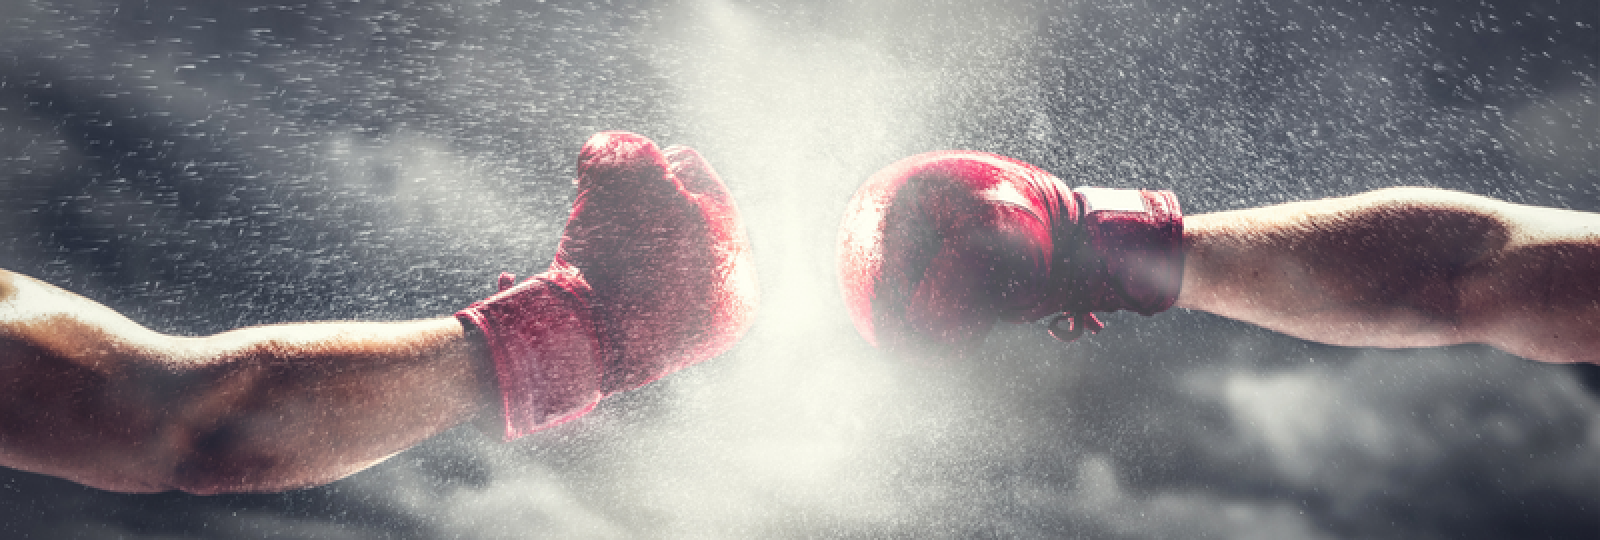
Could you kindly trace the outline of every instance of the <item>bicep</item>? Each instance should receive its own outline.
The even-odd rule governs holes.
[[[159,476],[144,473],[161,470],[161,457],[149,443],[161,423],[160,397],[150,379],[160,377],[164,370],[150,368],[143,353],[158,335],[93,302],[28,277],[0,270],[0,465],[58,476],[99,487],[124,491],[159,491],[165,489]]]

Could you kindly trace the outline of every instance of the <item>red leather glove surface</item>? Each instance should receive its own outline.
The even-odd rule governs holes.
[[[1182,220],[1176,199],[1170,192],[1087,188],[1074,192],[1048,172],[1011,158],[981,152],[949,151],[912,156],[873,175],[858,191],[848,208],[841,227],[839,261],[841,283],[853,321],[867,341],[885,347],[965,347],[980,341],[998,319],[1023,323],[1055,314],[1051,332],[1066,341],[1101,327],[1091,312],[1130,309],[1147,315],[1167,309],[1175,300],[1182,273]]]
[[[576,183],[579,193],[550,270],[513,286],[510,275],[501,275],[502,291],[456,314],[483,332],[495,363],[505,407],[508,440],[580,416],[609,394],[632,389],[728,350],[749,326],[757,303],[756,283],[742,224],[728,191],[707,162],[691,148],[674,147],[662,152],[652,141],[632,133],[608,132],[594,135],[581,149]]]

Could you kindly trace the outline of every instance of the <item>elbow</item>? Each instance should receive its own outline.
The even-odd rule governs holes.
[[[140,441],[126,446],[141,449],[139,459],[121,462],[115,468],[121,472],[117,481],[84,481],[87,485],[116,492],[137,493],[156,493],[176,491],[199,495],[210,495],[250,491],[238,467],[224,466],[239,461],[223,455],[216,446],[205,444],[206,437],[194,437],[196,431],[182,421],[170,418],[162,424],[143,430],[146,434]]]
[[[171,469],[171,488],[182,492],[197,495],[210,495],[276,492],[326,483],[307,479],[307,467],[302,466],[292,453],[274,451],[275,446],[253,439],[236,423],[193,432],[184,438],[187,442]]]
[[[270,429],[276,419],[261,414],[249,404],[261,398],[253,391],[259,379],[260,371],[244,367],[252,364],[237,361],[241,355],[255,352],[217,351],[197,347],[201,352],[184,372],[182,388],[201,390],[189,392],[169,404],[168,421],[162,432],[162,443],[168,456],[166,473],[169,489],[196,495],[211,495],[281,491],[290,487],[283,478],[293,469],[293,463],[282,450],[282,441],[272,440]]]
[[[272,491],[261,486],[259,480],[236,462],[223,458],[197,453],[186,457],[175,466],[171,472],[170,485],[171,489],[189,494],[207,496]]]
[[[197,495],[210,495],[248,493],[272,493],[318,486],[336,481],[361,470],[382,459],[363,461],[353,460],[339,452],[342,446],[325,444],[321,435],[284,427],[285,419],[275,414],[244,414],[229,416],[213,424],[189,431],[182,437],[182,449],[171,469],[171,489]]]

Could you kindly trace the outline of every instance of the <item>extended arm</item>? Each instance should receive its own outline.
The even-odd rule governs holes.
[[[99,304],[28,277],[0,270],[0,465],[57,476],[102,489],[131,492],[186,491],[196,493],[273,491],[330,482],[365,468],[436,433],[486,412],[494,413],[499,400],[489,360],[454,318],[388,323],[318,323],[252,327],[208,337],[175,337],[151,331]]]
[[[1092,313],[1127,310],[1150,315],[1174,306],[1211,312],[1314,341],[1347,346],[1421,347],[1480,342],[1532,359],[1550,362],[1600,362],[1600,214],[1519,205],[1468,194],[1428,188],[1391,188],[1354,196],[1181,218],[1174,193],[1164,191],[1069,187],[1048,172],[1001,155],[950,150],[908,157],[874,174],[855,192],[840,231],[839,271],[846,302],[858,330],[872,343],[917,354],[959,351],[982,339],[994,322],[1048,320],[1051,334],[1069,341],[1101,327]]]
[[[104,489],[137,492],[181,490],[197,493],[272,491],[324,483],[352,474],[451,426],[475,418],[511,439],[576,418],[613,393],[629,390],[728,350],[752,322],[756,299],[754,275],[741,221],[725,186],[701,155],[686,146],[662,150],[644,136],[606,131],[591,138],[580,151],[577,200],[550,270],[521,282],[502,274],[500,292],[467,307],[451,318],[389,323],[339,322],[261,326],[193,339],[152,332],[100,304],[26,277],[0,270],[0,465],[48,474]]]
[[[1531,359],[1552,362],[1600,362],[1600,262],[1600,215],[1558,209],[1530,207],[1457,192],[1422,188],[1393,188],[1347,197],[1187,217],[1185,237],[1186,265],[1178,306],[1210,312],[1314,341],[1350,346],[1413,347],[1481,342]]]

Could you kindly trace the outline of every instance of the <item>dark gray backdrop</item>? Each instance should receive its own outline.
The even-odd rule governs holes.
[[[833,249],[839,212],[861,179],[900,156],[947,147],[989,150],[1034,162],[1077,184],[1176,189],[1192,214],[1404,185],[1442,186],[1532,204],[1600,211],[1597,85],[1600,9],[1593,0],[1461,2],[1371,1],[881,2],[382,1],[0,0],[0,265],[85,294],[161,331],[198,335],[250,324],[327,319],[390,320],[444,315],[490,292],[498,271],[535,272],[549,261],[569,203],[575,150],[592,131],[618,128],[700,148],[723,174],[746,215],[763,285],[763,309],[753,332],[730,354],[604,404],[585,419],[508,445],[460,428],[330,486],[279,494],[207,497],[111,494],[28,473],[0,469],[0,538],[1045,537],[1122,538],[1585,538],[1600,530],[1600,413],[1595,368],[1538,364],[1480,347],[1392,351],[1322,347],[1204,314],[1110,315],[1106,333],[1066,347],[1031,326],[1003,328],[988,342],[989,360],[965,366],[908,365],[876,357],[851,330],[834,284]]]

